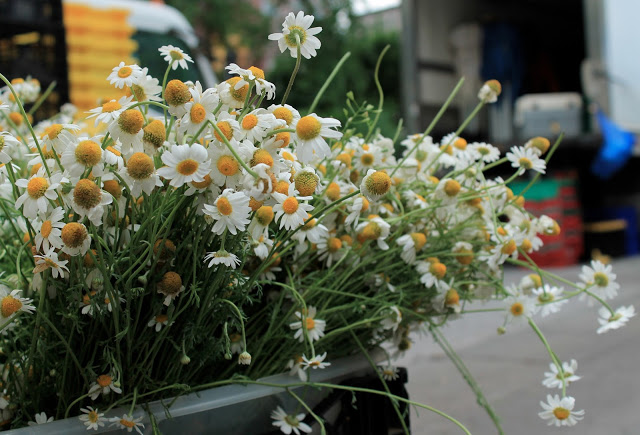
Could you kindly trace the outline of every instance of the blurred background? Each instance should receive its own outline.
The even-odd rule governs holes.
[[[536,215],[545,214],[557,220],[563,230],[560,235],[546,238],[544,249],[531,256],[543,267],[566,267],[558,273],[578,273],[574,265],[594,257],[607,263],[623,257],[622,290],[637,290],[638,218],[640,211],[640,149],[635,136],[640,132],[640,63],[637,59],[640,46],[636,20],[640,13],[638,0],[329,0],[164,0],[0,0],[0,71],[10,78],[34,76],[46,87],[54,81],[58,83],[48,103],[37,113],[42,119],[69,100],[85,111],[114,94],[105,77],[121,61],[147,66],[151,75],[161,79],[166,65],[156,50],[167,43],[181,47],[196,60],[188,71],[173,71],[171,77],[201,82],[208,87],[228,78],[224,69],[229,63],[262,68],[281,93],[285,88],[296,60],[278,50],[266,35],[281,31],[282,20],[290,12],[304,11],[315,16],[314,26],[322,26],[318,56],[304,61],[288,103],[304,112],[344,52],[352,52],[315,111],[321,116],[343,119],[347,91],[352,91],[356,100],[377,105],[378,95],[372,76],[377,59],[386,44],[391,46],[381,64],[380,79],[385,95],[385,110],[379,123],[382,134],[392,137],[402,118],[402,136],[423,131],[459,80],[465,78],[464,86],[432,134],[435,141],[457,128],[478,102],[477,93],[485,79],[498,79],[504,92],[496,104],[486,107],[462,134],[469,141],[488,141],[505,151],[538,135],[554,140],[562,133],[564,137],[548,168],[548,175],[526,194],[528,210]],[[411,397],[441,407],[461,407],[456,383],[453,391],[446,375],[432,377],[423,360],[432,362],[440,374],[439,355],[425,340],[414,358],[408,360]],[[464,325],[452,327],[452,342],[460,344],[475,362],[489,351],[481,337]],[[502,395],[497,389],[488,393],[508,415],[525,407],[534,417],[544,389],[530,402],[518,402],[521,391],[516,388]],[[530,363],[535,377],[541,375],[547,364],[524,356],[495,371],[493,363],[475,363],[479,371],[490,371],[500,386],[502,373],[516,373]],[[598,359],[598,354],[612,354],[595,346],[587,356],[604,387],[625,382],[609,370],[614,361]],[[413,420],[416,433],[453,433],[422,416]],[[533,344],[517,334],[510,340],[523,353]],[[567,348],[576,343],[577,331],[564,337]],[[510,186],[517,194],[529,181],[525,179]],[[489,420],[479,416],[482,434]],[[518,433],[540,433],[511,426]],[[621,376],[629,374],[630,367],[620,367]],[[635,400],[624,397],[625,410]],[[566,329],[576,325],[561,323],[557,326]],[[526,379],[524,389],[537,381]],[[633,291],[625,302],[633,303]],[[574,433],[585,433],[584,425]]]

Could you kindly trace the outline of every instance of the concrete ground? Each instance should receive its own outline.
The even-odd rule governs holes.
[[[640,315],[630,320],[624,328],[597,335],[597,307],[589,307],[583,302],[573,301],[564,306],[561,312],[542,318],[536,316],[536,321],[561,360],[568,361],[573,358],[578,361],[577,374],[583,378],[569,386],[566,393],[576,398],[576,409],[585,409],[585,419],[572,428],[549,427],[537,414],[542,410],[539,404],[549,394],[561,394],[561,390],[550,390],[542,385],[543,373],[549,369],[549,358],[543,345],[528,325],[509,327],[506,335],[498,336],[495,329],[504,321],[500,313],[470,313],[451,323],[443,329],[444,334],[461,357],[500,417],[505,434],[530,435],[549,433],[592,435],[628,435],[640,433]],[[409,369],[408,391],[411,399],[434,407],[447,413],[465,425],[473,435],[496,434],[497,430],[483,408],[477,404],[474,395],[451,362],[429,336],[423,336],[415,342],[411,351],[396,363]],[[640,257],[614,260],[613,265],[621,290],[618,297],[612,301],[613,308],[631,304],[640,309]],[[463,433],[460,429],[444,418],[425,410],[412,413],[412,430],[415,435],[443,435]],[[577,281],[580,266],[551,270],[572,281]],[[508,270],[506,283],[518,280],[522,271]]]

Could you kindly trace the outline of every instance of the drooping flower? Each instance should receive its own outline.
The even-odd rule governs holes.
[[[610,330],[618,329],[625,325],[629,320],[630,318],[635,316],[635,308],[631,305],[626,307],[622,306],[615,310],[613,314],[605,307],[601,307],[598,312],[599,316],[598,321],[601,325],[597,330],[598,334],[604,333]]]

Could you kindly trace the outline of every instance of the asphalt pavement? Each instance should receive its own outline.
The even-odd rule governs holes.
[[[585,418],[575,426],[568,428],[549,427],[538,415],[541,400],[546,400],[547,394],[561,394],[561,390],[543,387],[544,372],[549,370],[550,359],[542,343],[528,325],[509,327],[506,334],[499,336],[496,331],[503,321],[502,313],[470,313],[448,324],[442,331],[475,378],[499,416],[505,435],[535,435],[551,433],[590,435],[640,435],[640,315],[633,318],[623,328],[598,335],[597,308],[578,301],[572,301],[559,312],[544,318],[534,318],[562,362],[577,359],[579,380],[567,387],[567,394],[576,398],[576,409],[585,409]],[[477,404],[475,396],[455,367],[431,337],[425,335],[416,340],[411,350],[395,364],[409,368],[409,382],[407,386],[411,399],[443,411],[460,421],[474,435],[496,434],[497,430],[484,409]],[[633,304],[637,312],[640,308],[640,256],[612,261],[621,288],[618,297],[611,302],[614,309],[622,305]],[[412,413],[412,432],[416,435],[446,435],[463,433],[458,427],[442,417],[422,409]],[[572,281],[578,281],[580,266],[549,270]],[[523,274],[522,270],[510,269],[505,275],[507,283],[517,281]],[[497,306],[489,304],[477,305],[476,309]]]

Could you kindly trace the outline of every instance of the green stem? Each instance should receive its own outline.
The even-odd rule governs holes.
[[[351,54],[350,52],[346,52],[340,60],[336,65],[331,73],[323,85],[318,92],[312,103],[312,104],[308,110],[308,114],[313,113],[316,107],[326,90],[333,80],[343,65],[350,56]],[[384,49],[386,50],[389,46]]]
[[[530,317],[528,320],[528,322],[531,327],[538,336],[542,342],[550,356],[553,362],[556,366],[559,374],[562,374],[562,396],[565,397],[566,395],[566,382],[562,365],[555,353],[551,348],[543,333],[536,324]]]
[[[48,87],[45,91],[29,110],[27,114],[32,115],[37,110],[48,97],[56,86],[58,82],[54,81],[48,86]]]
[[[365,143],[369,141],[379,120],[381,114],[383,109],[384,99],[384,93],[379,80],[379,71],[382,60],[387,51],[390,49],[390,45],[386,45],[380,54],[377,61],[374,73],[374,80],[379,96],[378,108],[374,119],[372,123],[370,124],[368,132],[365,138]]]
[[[217,125],[213,122],[209,121],[219,137],[221,138],[234,157],[243,168],[250,174],[255,178],[259,178],[258,174],[250,168],[248,166],[244,161],[237,153],[226,137]]]
[[[283,106],[286,102],[297,74],[300,67],[301,61],[301,47],[299,35],[297,33],[295,34],[297,49],[297,58],[296,63],[281,103]]]

